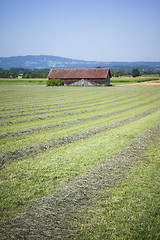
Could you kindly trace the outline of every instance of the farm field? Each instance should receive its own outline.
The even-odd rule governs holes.
[[[157,76],[149,76],[145,75],[147,76],[141,76],[134,78],[136,77],[126,77],[128,76],[122,77],[112,77],[111,79],[111,83],[112,85],[127,84],[142,83],[154,82],[154,83],[158,82],[156,83],[160,83],[160,79],[157,74]]]
[[[47,79],[39,78],[41,79],[36,78],[36,79],[31,78],[33,79],[23,78],[25,79],[20,79],[16,78],[14,79],[10,78],[12,79],[4,78],[0,78],[0,85],[6,85],[10,84],[11,86],[11,84],[16,85],[46,85]]]
[[[122,77],[112,77],[111,80],[111,85],[116,86],[114,85],[127,84],[149,82],[160,82],[160,80],[159,76],[155,74],[156,75],[147,75],[141,76],[134,78],[136,77],[130,77],[126,76]],[[0,78],[0,85],[9,85],[7,84],[14,85],[46,85],[47,81],[47,79],[41,78],[37,79],[39,78],[26,79],[28,78],[17,79],[19,78],[14,79]]]
[[[160,235],[156,222],[160,221],[159,204],[160,191],[159,193],[160,150],[160,85],[142,85],[103,87],[48,87],[41,85],[5,85],[1,83],[0,92],[0,168],[1,222],[0,226],[2,230],[0,234],[0,239],[15,239],[65,239],[105,239],[105,235],[109,239],[142,239],[142,235],[146,232],[146,239],[158,239]],[[126,205],[129,205],[131,210],[127,210]],[[140,228],[135,223],[139,221]],[[150,220],[146,221],[147,215]],[[122,228],[126,222],[125,229]]]

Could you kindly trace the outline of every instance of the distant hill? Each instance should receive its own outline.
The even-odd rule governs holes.
[[[7,70],[13,67],[16,68],[38,69],[42,69],[61,68],[83,68],[104,67],[108,67],[112,70],[117,68],[118,69],[129,71],[136,67],[140,70],[146,69],[150,70],[155,69],[160,69],[160,62],[108,62],[90,61],[78,60],[70,59],[57,56],[43,55],[30,55],[26,56],[22,56],[4,57],[0,57],[0,68],[2,68]]]

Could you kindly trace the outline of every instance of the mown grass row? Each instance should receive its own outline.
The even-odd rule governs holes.
[[[145,117],[159,110],[160,106],[150,109],[152,110],[146,111],[141,113],[122,120],[115,123],[100,126],[95,128],[87,127],[87,130],[81,129],[81,131],[77,130],[77,129],[73,131],[69,131],[68,135],[64,135],[61,137],[49,139],[47,141],[38,143],[17,149],[12,150],[0,155],[0,159],[1,165],[3,165],[7,162],[9,161],[13,161],[17,159],[26,157],[35,154],[46,151],[51,148],[54,148],[69,144],[82,139],[85,139],[99,133],[108,131],[117,127],[122,126],[129,123]]]
[[[25,129],[15,131],[16,126],[14,124],[14,131],[8,132],[7,132],[0,134],[0,139],[11,137],[21,136],[23,134],[34,133],[41,132],[44,134],[47,130],[52,129],[52,130],[58,127],[65,127],[69,125],[80,124],[78,123],[85,122],[95,120],[101,118],[103,118],[102,119],[107,117],[113,115],[113,119],[115,119],[118,117],[114,115],[116,115],[119,113],[126,111],[126,108],[118,111],[116,111],[105,113],[103,115],[103,113],[96,115],[85,117],[80,118],[72,120],[64,121],[64,118],[62,121],[55,123],[45,125],[41,126],[32,127]],[[127,111],[134,108],[142,107],[143,105],[147,105],[152,103],[153,102],[158,100],[160,98],[155,98],[157,99],[152,99],[146,102],[145,102],[129,107],[129,110],[127,107]],[[109,107],[115,107],[115,105],[113,105]],[[4,129],[5,132],[8,129]],[[122,104],[117,104],[120,105]],[[2,132],[2,129],[1,130]]]
[[[106,94],[106,88],[96,88],[96,92],[94,88],[77,88],[71,87],[67,88],[63,87],[59,88],[60,87],[54,87],[44,88],[44,86],[31,86],[27,86],[27,90],[25,86],[18,86],[10,85],[12,86],[5,85],[7,86],[3,86],[3,91],[1,91],[1,105],[2,109],[6,108],[8,104],[9,109],[20,107],[23,109],[30,106],[32,107],[37,106],[41,107],[44,105],[48,104],[51,106],[52,104],[60,106],[58,105],[65,103],[65,107],[68,104],[73,104],[73,100],[74,100],[74,104],[78,103],[78,104],[82,101],[88,102],[89,101],[96,101],[99,100],[97,99],[114,97],[116,92],[122,96],[127,94],[126,90],[125,92],[121,87],[121,91],[120,91],[116,88],[107,88],[107,97]],[[128,88],[128,94],[129,94],[133,91],[132,90]],[[137,89],[134,89],[135,93],[138,92]],[[71,94],[74,90],[75,95]],[[33,96],[36,91],[36,94],[33,99]],[[54,100],[52,97],[53,93],[54,95]],[[60,102],[59,100],[59,96],[61,96]],[[24,90],[25,92],[25,98],[24,95]],[[43,94],[43,99],[42,97]]]
[[[10,125],[12,124],[28,122],[39,120],[44,120],[50,118],[54,118],[61,117],[65,118],[65,116],[70,116],[77,115],[75,116],[82,114],[82,115],[86,113],[94,113],[108,110],[109,112],[109,109],[117,109],[123,106],[128,106],[133,105],[134,102],[140,103],[143,102],[144,98],[147,98],[148,96],[148,100],[153,99],[153,96],[147,95],[147,96],[134,99],[127,101],[121,102],[117,104],[113,104],[113,105],[107,103],[103,103],[103,105],[100,104],[100,105],[89,106],[72,110],[73,111],[68,110],[56,111],[44,112],[40,114],[34,114],[34,116],[30,115],[28,115],[32,117],[26,117],[26,115],[17,117],[9,117],[0,119],[0,126]],[[154,99],[157,100],[159,99],[159,94],[157,94],[157,98],[155,98],[155,93],[154,95]]]
[[[110,88],[107,92],[107,96],[106,93],[105,88],[95,88],[91,88],[88,92],[88,88],[55,88],[49,88],[28,86],[27,90],[25,86],[3,86],[3,91],[1,91],[1,107],[2,111],[9,111],[21,109],[23,112],[25,108],[30,109],[39,107],[40,108],[47,107],[47,105],[54,107],[59,107],[63,106],[67,107],[69,105],[75,106],[81,104],[97,102],[101,99],[110,99],[119,97],[115,95],[116,89]],[[120,91],[118,96],[125,96],[132,93],[128,88],[128,93],[125,91]],[[136,94],[137,90],[134,91],[136,92],[131,94]],[[23,94],[25,90],[25,95]],[[54,100],[53,97],[53,93],[54,95]],[[33,95],[35,95],[34,97],[33,99]],[[36,91],[36,96],[35,94]],[[74,96],[73,94],[74,91]]]
[[[1,179],[1,194],[2,198],[1,213],[2,220],[10,218],[14,216],[25,208],[28,201],[52,194],[55,189],[76,177],[81,175],[106,158],[119,150],[133,139],[140,135],[148,129],[159,123],[160,111],[159,109],[160,101],[158,97],[158,89],[154,87],[139,87],[126,88],[115,87],[115,89],[107,88],[63,88],[60,91],[57,87],[52,89],[43,87],[35,88],[27,85],[25,92],[18,92],[25,88],[22,86],[17,89],[17,95],[29,101],[27,105],[23,99],[21,104],[28,107],[34,108],[34,102],[41,98],[42,106],[43,107],[51,102],[59,109],[60,106],[64,105],[66,96],[66,104],[70,104],[69,108],[77,105],[87,112],[83,112],[75,109],[74,114],[59,116],[30,122],[18,123],[6,126],[1,126],[1,133],[13,132],[22,131],[20,136],[15,135],[1,139],[1,153],[5,154],[10,151],[23,152],[23,148],[30,148],[33,144],[33,150],[30,155],[19,158],[19,155],[15,156],[14,160],[5,163],[0,171]],[[15,91],[12,103],[7,102],[7,96],[3,96],[4,106],[4,110],[11,109],[16,111],[20,106],[18,97],[16,100],[16,88]],[[61,137],[61,144],[46,147],[50,140],[58,141]],[[34,147],[38,149],[38,144],[41,144],[45,151],[34,151]],[[32,128],[38,128],[37,132],[31,131],[23,134],[23,130],[31,129]],[[11,100],[10,94],[13,89],[12,85],[9,92],[9,86],[4,86],[8,93]],[[48,124],[57,124],[57,126],[47,130]],[[97,109],[92,101],[93,100],[102,107]],[[43,98],[47,96],[47,91],[49,99],[43,102]],[[68,89],[69,99],[67,96],[67,89]],[[71,135],[72,141],[67,141],[69,140]],[[63,122],[68,124],[63,126]],[[92,130],[94,134],[89,134]],[[83,106],[79,106],[80,102]],[[85,132],[85,137],[82,136]],[[44,96],[42,95],[44,90]],[[86,107],[85,103],[86,98]]]
[[[51,87],[47,88],[43,86],[27,86],[23,86],[5,85],[7,86],[3,86],[3,91],[1,91],[1,105],[3,109],[5,105],[9,107],[9,109],[20,107],[23,109],[23,108],[31,106],[32,107],[36,106],[36,105],[40,107],[47,104],[54,105],[52,104],[57,105],[65,103],[65,105],[72,103],[73,103],[73,99],[78,103],[84,99],[85,101],[94,100],[97,98],[101,98],[105,95],[104,94],[105,91],[102,91],[102,95],[97,94],[100,91],[92,91],[92,89],[88,92],[86,88],[82,89],[80,88],[74,89],[75,95],[72,94],[73,90],[73,88],[66,88],[60,87],[62,88],[54,87],[56,88]],[[59,101],[59,97],[61,94],[61,101]],[[34,95],[36,91],[36,95],[34,97]],[[14,105],[10,104],[14,102]],[[53,93],[54,95],[54,100],[53,97]],[[25,94],[24,96],[24,92],[25,90]]]
[[[52,149],[48,149],[48,151],[44,153],[40,153],[33,157],[16,160],[5,165],[1,171],[1,179],[2,215],[3,219],[9,218],[13,216],[23,208],[24,208],[28,201],[34,199],[51,194],[55,189],[61,185],[66,183],[75,177],[83,174],[104,159],[119,150],[133,139],[141,134],[145,131],[159,122],[160,111],[155,113],[137,121],[117,128],[103,133],[97,134],[89,138],[77,141],[70,144]]]
[[[106,188],[98,199],[94,202],[94,206],[84,209],[83,214],[79,214],[78,219],[80,221],[75,221],[71,223],[73,229],[73,226],[79,230],[78,236],[72,239],[90,240],[105,239],[111,240],[114,239],[133,239],[137,240],[140,239],[149,240],[153,239],[156,240],[160,239],[160,228],[159,230],[160,222],[160,201],[159,203],[160,195],[160,139],[156,141],[146,150],[138,163],[131,167],[129,173],[127,170],[125,179],[116,187],[113,189]]]
[[[80,109],[78,108],[71,112],[67,110],[62,113],[58,113],[56,112],[53,116],[53,113],[44,115],[40,115],[40,114],[31,118],[19,117],[15,118],[14,122],[13,119],[14,118],[6,119],[11,121],[7,121],[3,118],[1,121],[0,131],[1,133],[14,130],[19,130],[21,126],[23,130],[24,126],[26,129],[28,126],[32,127],[35,125],[40,126],[46,124],[63,121],[67,121],[69,119],[74,119],[78,118],[92,116],[97,114],[95,113],[101,114],[115,110],[123,109],[125,107],[133,106],[134,102],[138,104],[143,103],[143,101],[148,100],[148,101],[156,99],[156,95],[158,98],[159,94],[155,93],[147,94],[143,96],[142,93],[140,93],[142,96],[138,98],[132,97],[134,98],[129,98],[128,102],[128,98],[120,100],[117,104],[114,104],[115,101],[111,102],[106,101],[107,103],[104,102],[102,106],[100,102],[100,107],[93,105],[91,105],[87,107],[85,106],[80,112]],[[4,126],[6,125],[12,125],[10,126]],[[34,123],[29,123],[32,122]]]
[[[48,129],[42,127],[38,129],[39,131],[35,133],[25,134],[19,137],[14,137],[14,142],[12,137],[1,140],[1,148],[0,146],[1,153],[24,147],[26,147],[35,143],[35,142],[38,143],[46,141],[50,139],[55,139],[61,137],[66,136],[69,134],[77,133],[95,128],[101,127],[109,124],[112,123],[112,124],[120,121],[124,119],[127,119],[128,115],[131,117],[136,115],[142,113],[145,115],[145,112],[152,107],[154,107],[158,106],[157,111],[158,107],[160,110],[160,103],[150,102],[152,103],[146,105],[146,103],[139,105],[114,112],[110,112],[105,114],[97,115],[83,119],[82,118],[80,122],[80,119],[74,122],[69,120],[68,124],[63,123],[56,126],[54,124],[54,128]]]
[[[44,108],[33,109],[20,111],[16,112],[18,111],[7,113],[9,112],[4,112],[4,109],[0,114],[1,114],[0,119],[14,118],[18,117],[18,119],[21,117],[33,115],[44,114],[48,113],[61,112],[66,112],[72,110],[84,109],[93,108],[97,106],[105,106],[110,107],[114,106],[113,103],[115,104],[117,102],[118,104],[122,103],[122,104],[126,102],[127,101],[137,101],[137,95],[135,96],[134,94],[133,96],[129,95],[128,96],[122,97],[117,97],[116,100],[108,101],[105,100],[107,99],[99,100],[97,104],[97,102],[93,102],[93,100],[90,104],[86,103],[88,104],[85,103],[74,106],[73,105],[66,107],[68,106],[56,107],[49,107],[45,106],[45,110]],[[140,99],[143,98],[152,96],[152,93],[148,94],[147,92],[146,95],[144,93],[142,98],[141,96]],[[141,95],[140,93],[139,96]],[[6,115],[9,114],[11,115]],[[155,93],[154,94],[155,96]]]
[[[97,115],[93,115],[64,122],[64,121],[57,123],[53,124],[50,126],[46,125],[32,129],[26,129],[26,133],[31,133],[25,135],[25,130],[11,132],[5,135],[4,136],[8,139],[5,139],[1,140],[1,152],[3,152],[11,150],[29,145],[35,143],[45,141],[48,139],[52,139],[58,137],[60,137],[66,135],[70,133],[82,131],[95,127],[103,126],[107,123],[108,124],[111,122],[115,122],[120,120],[123,119],[129,115],[130,116],[140,113],[149,109],[152,107],[160,105],[157,99],[152,99],[152,100],[140,103],[140,104],[133,105],[129,104],[130,105],[126,108],[121,108],[115,111],[115,109],[111,110],[111,109],[106,113],[101,113]],[[13,139],[14,138],[8,138],[6,137],[8,136],[13,137],[11,136],[16,136],[16,133],[19,133],[20,131],[22,136]],[[16,125],[14,125],[14,130],[16,129]],[[95,110],[94,114],[97,113]],[[3,135],[4,134],[0,135],[3,137]],[[54,128],[54,133],[53,131]]]

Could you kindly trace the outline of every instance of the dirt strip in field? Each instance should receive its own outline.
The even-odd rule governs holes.
[[[124,176],[124,171],[135,162],[139,160],[143,153],[149,146],[152,143],[160,137],[160,123],[158,125],[146,131],[143,135],[132,141],[125,147],[122,150],[106,159],[83,176],[75,179],[68,184],[59,188],[53,195],[32,202],[24,214],[4,223],[0,224],[1,231],[0,236],[1,240],[25,239],[30,240],[67,239],[73,239],[74,236],[78,236],[79,230],[73,228],[67,223],[70,221],[76,219],[78,220],[78,212],[91,204],[94,204],[94,200],[100,196],[101,191],[106,188],[112,188],[117,185]]]
[[[115,123],[109,124],[99,127],[90,129],[86,131],[83,131],[79,133],[74,133],[69,135],[54,139],[51,139],[45,142],[39,143],[26,147],[7,152],[3,154],[0,155],[0,167],[1,167],[7,162],[8,162],[33,155],[42,152],[46,151],[50,148],[53,148],[61,146],[72,143],[76,141],[84,139],[92,136],[96,134],[116,128],[132,122],[138,120],[151,114],[155,112],[160,109],[160,106],[157,106],[153,108],[141,113],[119,121]]]

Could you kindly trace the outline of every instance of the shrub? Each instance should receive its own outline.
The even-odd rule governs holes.
[[[62,86],[63,85],[63,81],[60,79],[49,79],[47,82],[47,86]]]

